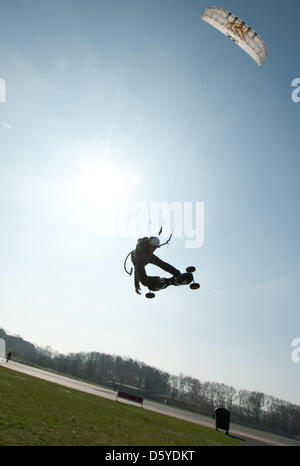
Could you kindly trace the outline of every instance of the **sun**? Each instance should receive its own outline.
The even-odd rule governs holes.
[[[92,211],[105,208],[112,208],[119,202],[126,193],[126,187],[124,177],[115,165],[105,162],[99,162],[81,167],[80,172],[77,178],[76,185],[77,197],[86,207]]]
[[[115,163],[104,161],[99,161],[90,164],[86,164],[81,167],[75,181],[75,195],[76,201],[80,203],[93,214],[97,214],[100,210],[111,209],[117,207],[126,200],[132,186],[139,184],[140,178],[138,175],[130,176],[125,172],[120,169]]]

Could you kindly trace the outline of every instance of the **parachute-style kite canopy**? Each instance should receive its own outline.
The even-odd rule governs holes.
[[[224,9],[216,7],[207,7],[202,15],[202,19],[226,35],[238,45],[256,61],[259,66],[263,63],[267,55],[267,49],[264,42],[259,35],[241,20],[229,12]]]

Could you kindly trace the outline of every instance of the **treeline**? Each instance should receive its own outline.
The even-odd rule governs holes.
[[[132,359],[98,352],[62,354],[54,351],[49,347],[41,348],[25,341],[20,337],[7,335],[4,330],[0,330],[0,338],[5,339],[7,351],[12,351],[12,358],[18,361],[29,363],[101,385],[105,385],[117,389],[124,389],[135,394],[159,401],[163,401],[174,406],[191,410],[195,412],[212,416],[216,407],[225,407],[231,411],[231,421],[295,438],[300,438],[300,407],[293,404],[259,392],[243,390],[238,390],[233,387],[220,383],[206,382],[181,374],[177,376],[169,374],[156,368]]]

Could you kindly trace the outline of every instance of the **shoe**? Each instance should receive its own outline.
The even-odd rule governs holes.
[[[165,278],[161,278],[160,280],[159,287],[160,285],[160,289],[163,289],[167,287],[167,280]]]

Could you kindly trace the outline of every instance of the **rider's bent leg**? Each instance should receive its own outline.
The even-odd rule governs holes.
[[[145,286],[146,286],[152,291],[158,291],[166,287],[167,285],[167,280],[166,278],[154,277],[147,277],[147,279],[143,280],[142,284]]]

